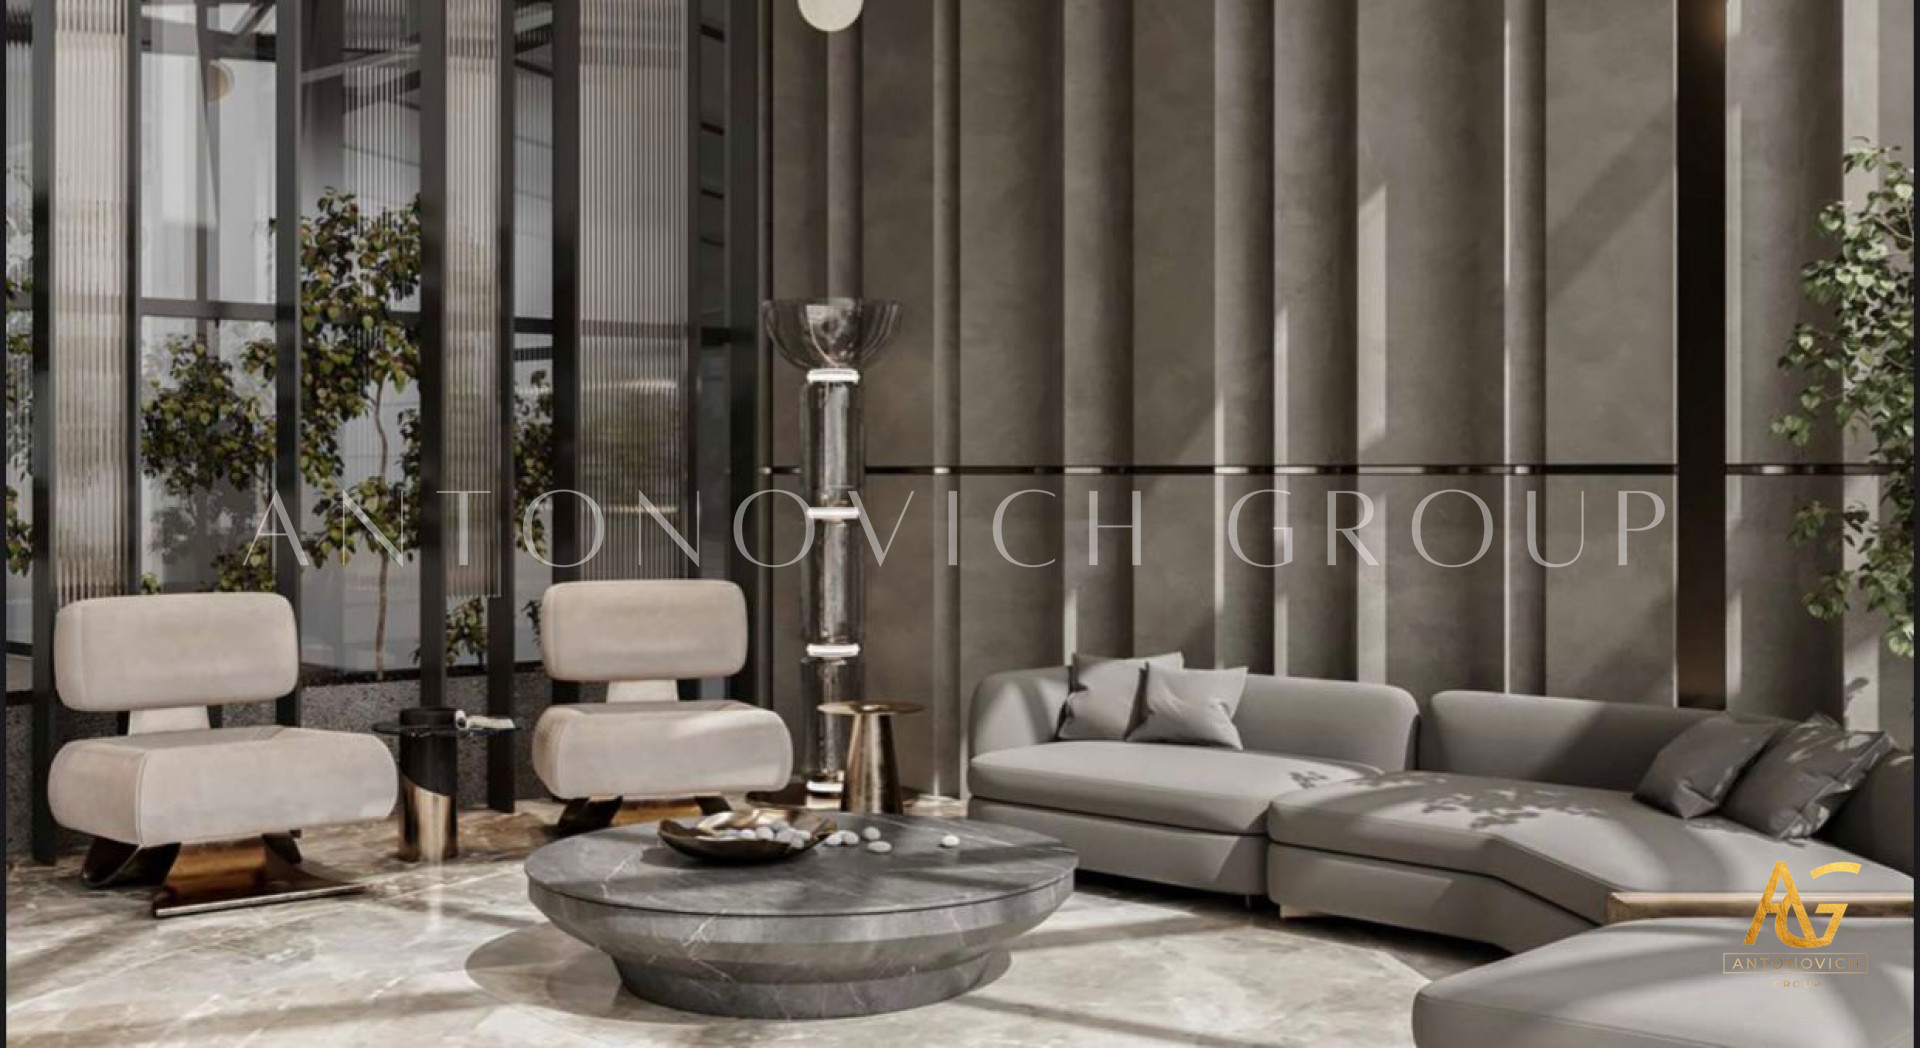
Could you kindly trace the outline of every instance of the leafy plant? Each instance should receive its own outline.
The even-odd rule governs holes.
[[[541,494],[553,488],[551,449],[553,417],[553,388],[548,374],[541,370],[531,375],[532,397],[516,397],[513,442],[515,485],[514,517],[516,524],[524,518],[526,508]],[[448,614],[448,658],[467,656],[484,662],[489,642],[484,598],[474,597],[460,603]],[[547,554],[545,524],[537,515],[528,527],[525,539],[533,551],[543,556]],[[538,632],[538,601],[528,601],[521,609]]]
[[[7,467],[24,477],[30,472],[31,442],[31,360],[32,356],[31,257],[25,253],[5,259],[4,292],[7,305],[5,340],[5,394]],[[32,562],[31,526],[20,508],[21,498],[12,483],[5,484],[5,524],[7,570],[20,576],[28,573]],[[21,171],[11,169],[7,176],[10,185],[5,208],[7,245],[31,245],[31,211],[20,203],[31,198]]]
[[[1844,169],[1877,175],[1877,183],[1857,207],[1840,200],[1820,212],[1819,227],[1835,244],[1835,254],[1805,266],[1802,287],[1809,300],[1831,310],[1831,325],[1801,324],[1779,366],[1809,376],[1797,409],[1774,421],[1773,431],[1800,446],[1806,446],[1817,424],[1828,417],[1843,432],[1857,432],[1867,443],[1867,462],[1888,469],[1880,478],[1879,511],[1859,501],[1837,509],[1816,499],[1798,511],[1789,534],[1796,546],[1819,541],[1857,553],[1857,566],[1825,574],[1804,600],[1811,615],[1833,620],[1848,611],[1856,594],[1868,610],[1888,617],[1884,643],[1897,656],[1914,657],[1914,385],[1913,172],[1891,147],[1862,146],[1845,154]]]
[[[383,538],[402,554],[417,547],[420,516],[417,410],[400,415],[400,476],[388,476],[396,451],[383,409],[388,396],[403,394],[419,374],[419,344],[414,326],[399,315],[399,305],[418,291],[422,267],[419,199],[403,207],[371,214],[364,212],[353,194],[331,188],[322,193],[314,213],[300,222],[300,321],[302,328],[300,467],[303,479],[318,492],[311,511],[319,525],[307,548],[320,558],[338,556],[344,564],[361,551],[384,551]],[[372,472],[350,485],[343,485],[345,468],[340,442],[346,424],[362,417],[370,419],[378,447]],[[384,676],[392,557],[379,558],[374,650],[375,677]],[[252,342],[242,355],[245,370],[271,384],[278,349],[272,339]],[[361,513],[349,511],[348,498]]]
[[[273,425],[269,387],[239,373],[200,337],[173,336],[160,346],[160,373],[154,378],[141,415],[139,438],[143,473],[161,481],[162,490],[173,499],[157,519],[159,545],[173,550],[200,540],[223,548],[213,559],[216,589],[224,591],[265,591],[273,588],[270,550],[263,544],[249,554],[255,527],[265,510],[273,485]]]

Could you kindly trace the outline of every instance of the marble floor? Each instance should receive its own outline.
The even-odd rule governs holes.
[[[372,890],[361,896],[158,921],[148,918],[144,891],[89,892],[78,883],[75,859],[53,867],[13,866],[6,882],[7,1043],[22,1046],[234,1045],[513,1045],[1079,1045],[1328,1046],[1368,1048],[1410,1045],[1407,1018],[1413,995],[1428,980],[1496,957],[1491,948],[1329,918],[1280,923],[1270,906],[1086,875],[1061,911],[1016,943],[1010,965],[993,982],[959,998],[920,1010],[854,1019],[788,1023],[715,1019],[655,1007],[621,992],[611,961],[551,928],[528,901],[521,862],[556,813],[551,805],[528,803],[518,815],[465,814],[462,858],[441,866],[409,865],[392,858],[394,827],[381,822],[309,834],[302,843],[311,864],[368,880]]]

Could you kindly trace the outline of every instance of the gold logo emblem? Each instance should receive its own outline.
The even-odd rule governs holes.
[[[1831,917],[1820,936],[1814,937],[1810,920],[1787,863],[1776,862],[1743,942],[1747,945],[1755,945],[1763,924],[1769,913],[1774,917],[1774,932],[1781,943],[1797,948],[1808,949],[1825,946],[1833,941],[1848,904],[1828,902],[1817,907],[1816,914]],[[1834,872],[1859,873],[1861,864],[1853,862],[1833,862],[1813,869],[1810,876],[1815,879]],[[1798,935],[1791,931],[1788,922],[1790,914],[1798,926]],[[1784,890],[1781,897],[1775,900],[1776,886]]]

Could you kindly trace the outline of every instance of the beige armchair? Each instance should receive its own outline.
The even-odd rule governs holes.
[[[396,800],[396,770],[385,744],[371,736],[282,726],[210,728],[207,705],[270,700],[291,692],[298,675],[297,633],[292,608],[283,598],[270,594],[212,593],[101,598],[74,602],[59,611],[54,633],[56,685],[63,704],[78,711],[129,713],[127,735],[70,741],[55,756],[48,785],[51,810],[59,824],[94,837],[81,872],[92,886],[163,881],[152,907],[157,917],[354,892],[363,886],[324,879],[302,868],[291,830],[386,817]]]
[[[607,826],[624,800],[638,801],[696,797],[709,809],[724,807],[721,794],[784,787],[792,771],[792,746],[783,720],[771,711],[729,700],[675,701],[672,683],[677,680],[732,675],[744,664],[747,651],[746,600],[736,585],[720,580],[640,580],[561,583],[548,588],[541,606],[541,639],[547,674],[555,680],[608,683],[608,702],[560,704],[546,709],[536,725],[533,746],[534,770],[549,792],[568,803],[559,827],[565,833]]]

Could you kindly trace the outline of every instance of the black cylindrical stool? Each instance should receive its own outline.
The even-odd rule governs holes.
[[[455,709],[423,707],[401,710],[399,721],[374,724],[374,732],[396,736],[399,741],[398,763],[400,776],[401,816],[398,857],[405,861],[444,861],[458,856],[457,790],[458,786],[458,739],[464,736],[485,736],[513,730],[509,728],[489,729],[457,725]]]

